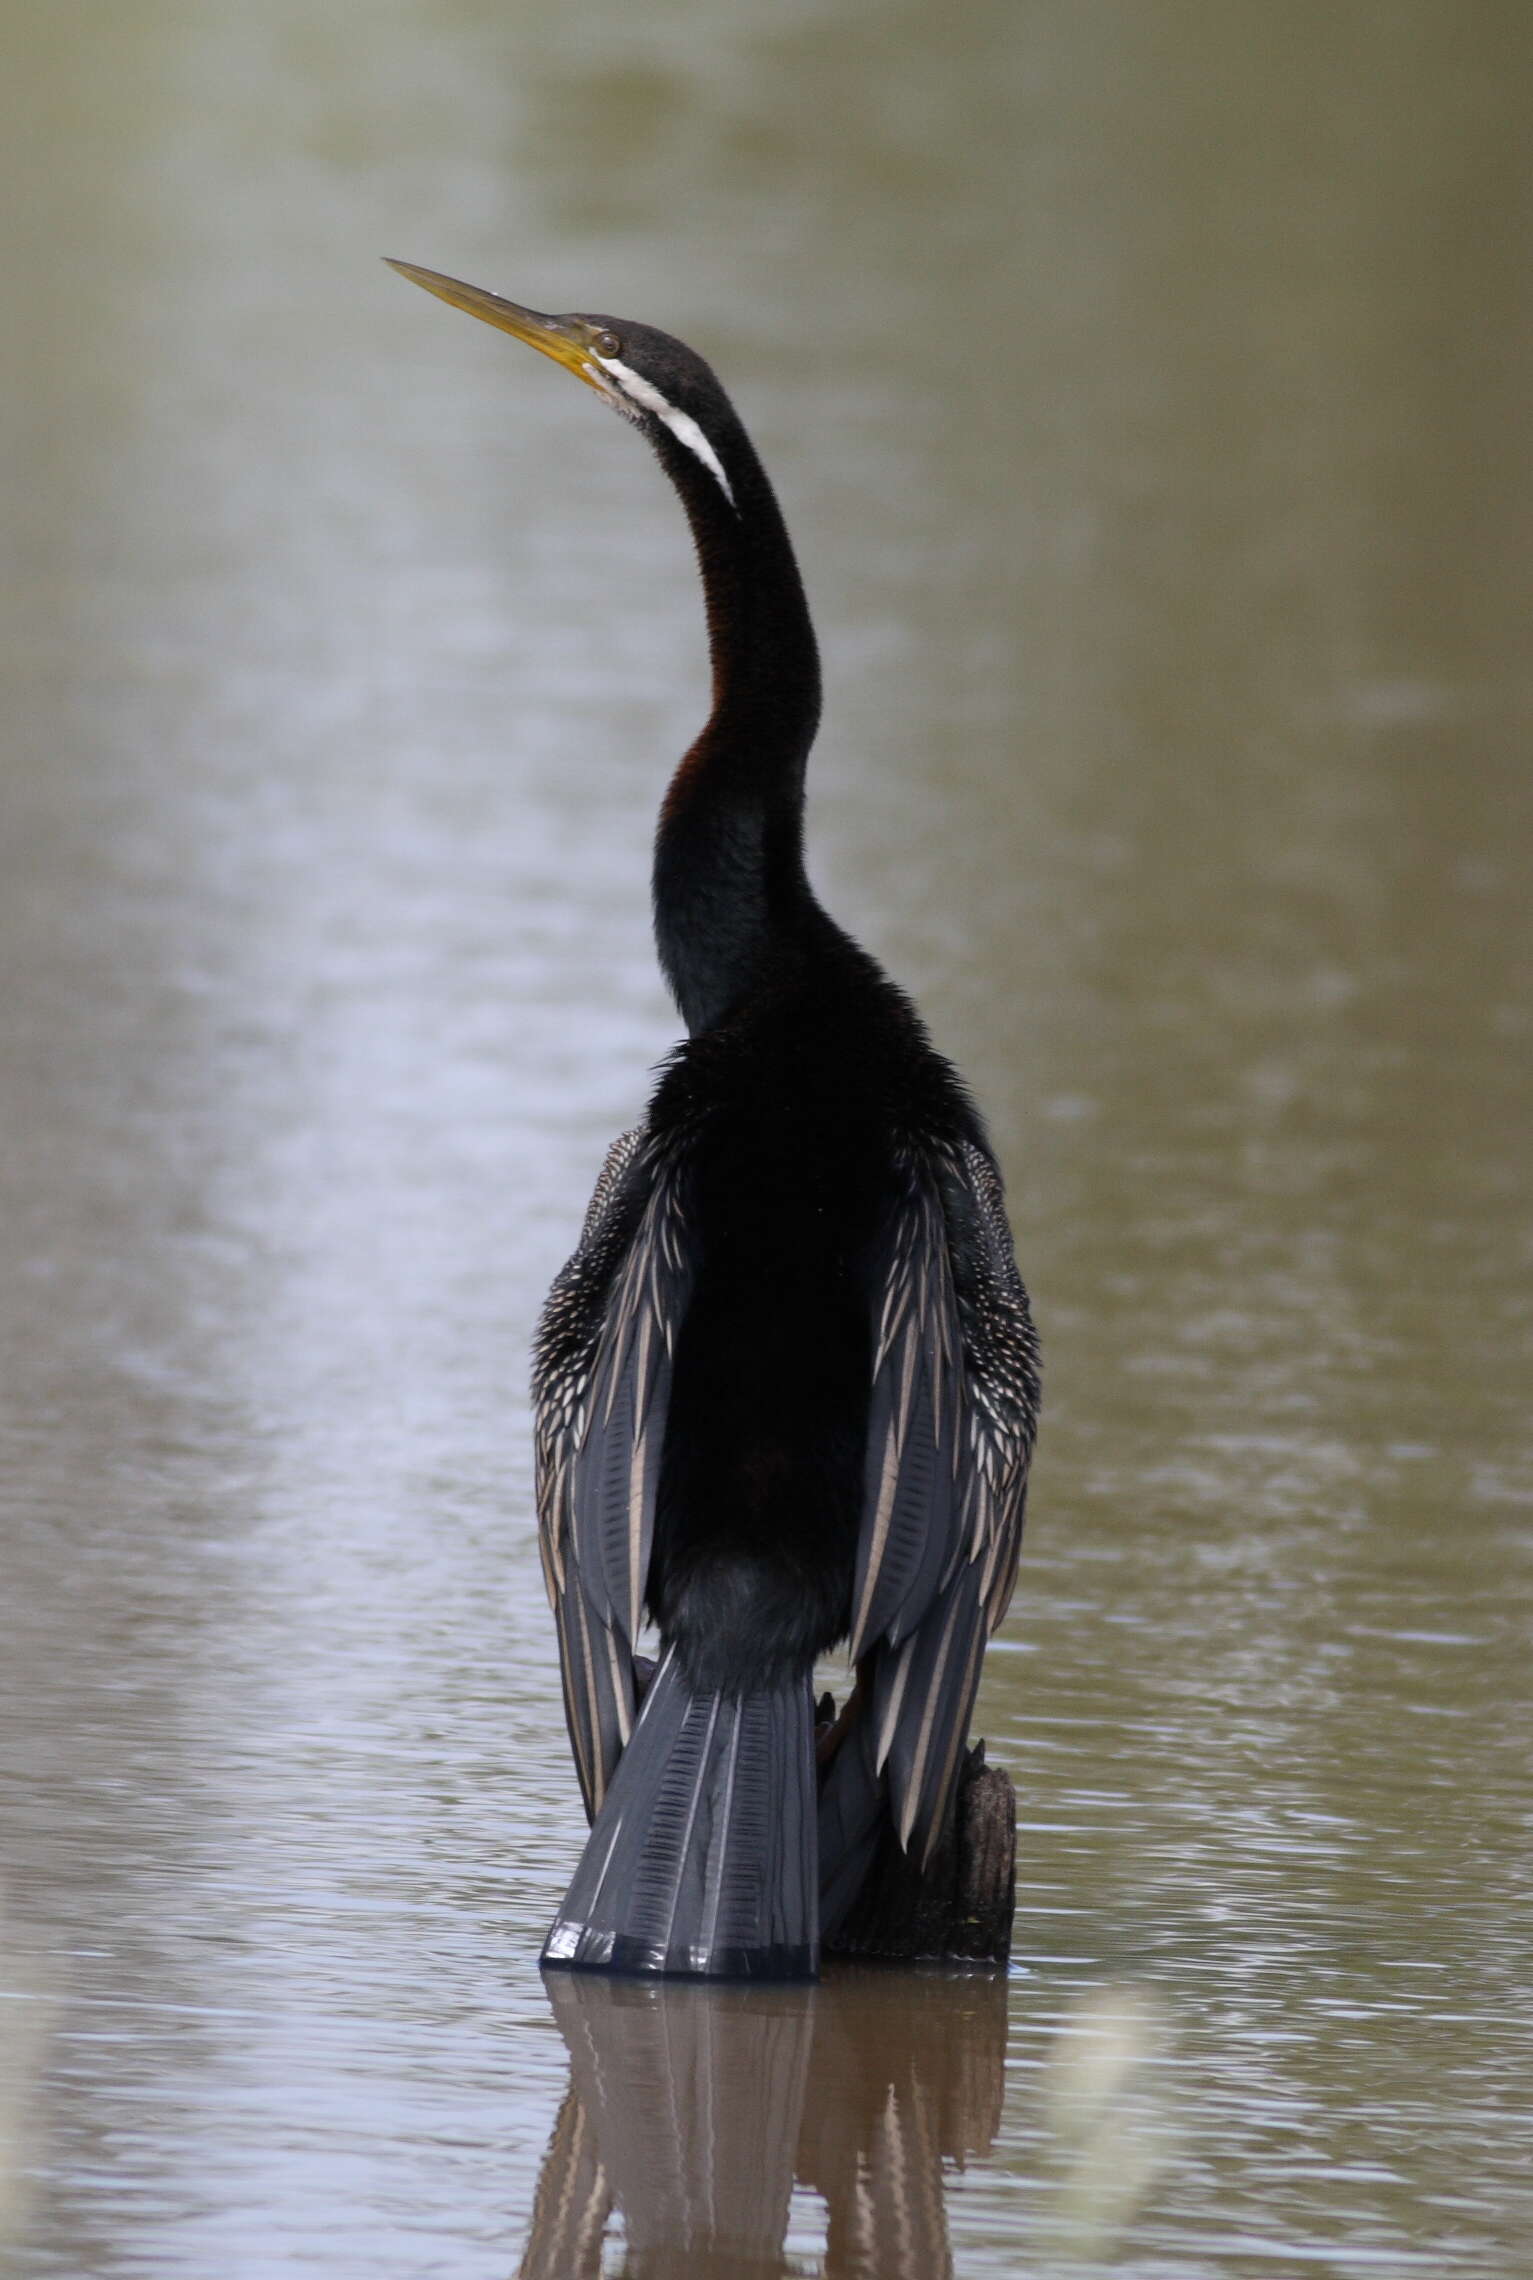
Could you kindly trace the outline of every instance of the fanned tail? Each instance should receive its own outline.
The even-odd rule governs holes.
[[[660,1666],[592,1829],[582,1858],[542,1952],[544,1964],[633,1973],[741,1979],[811,1979],[819,1967],[817,1809],[809,1687],[803,1678],[745,1695],[690,1692],[673,1651]]]

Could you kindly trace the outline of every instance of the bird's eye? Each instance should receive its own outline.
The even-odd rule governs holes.
[[[616,334],[606,329],[599,329],[594,336],[594,345],[598,353],[606,357],[617,357],[621,349],[621,342]]]

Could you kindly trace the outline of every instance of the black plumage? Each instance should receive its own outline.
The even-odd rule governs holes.
[[[907,999],[818,904],[803,869],[803,780],[819,712],[819,662],[797,568],[773,492],[733,407],[701,358],[655,329],[607,317],[544,317],[433,273],[406,269],[415,280],[557,358],[644,431],[684,502],[701,557],[713,669],[713,711],[664,798],[653,857],[656,944],[689,1033],[661,1074],[644,1122],[610,1151],[577,1250],[550,1293],[534,1357],[540,1531],[574,1753],[593,1833],[544,1953],[549,1962],[696,1975],[807,1976],[872,1857],[886,1815],[905,1844],[929,1852],[949,1811],[985,1642],[1012,1594],[1038,1399],[1037,1348],[1005,1218],[1000,1179],[979,1116]],[[817,1655],[848,1639],[859,1674],[850,1710],[816,1752],[810,1679]],[[663,1660],[645,1694],[635,1645],[646,1610],[659,1628]]]

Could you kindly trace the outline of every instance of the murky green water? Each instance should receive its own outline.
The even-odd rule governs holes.
[[[530,4],[12,0],[0,81],[0,564],[4,1621],[0,2117],[33,2177],[19,2269],[40,2276],[800,2271],[926,2273],[989,2273],[1524,2275],[1533,2268],[1530,1255],[1533,448],[1529,447],[1532,16],[1519,5],[860,5]],[[647,830],[663,776],[703,705],[701,633],[684,528],[633,437],[537,360],[404,290],[379,253],[435,263],[547,306],[616,307],[690,335],[721,365],[777,474],[824,632],[831,712],[814,782],[815,870],[832,902],[913,988],[991,1111],[1048,1351],[1048,1407],[1021,1592],[988,1671],[981,1723],[1022,1791],[1018,1958],[1009,1984],[842,1980],[793,1999],[549,2003],[533,1957],[581,1837],[530,1525],[525,1344],[600,1157],[674,1031],[647,945]]]

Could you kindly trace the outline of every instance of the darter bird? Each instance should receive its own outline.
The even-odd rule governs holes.
[[[1038,1402],[1037,1346],[1005,1216],[1000,1175],[979,1114],[905,995],[821,907],[804,871],[803,781],[821,707],[817,645],[777,499],[737,413],[706,362],[664,331],[612,316],[544,314],[402,261],[402,275],[564,365],[645,436],[682,500],[700,556],[712,666],[713,709],[665,792],[655,841],[652,898],[659,959],[688,1032],[661,1072],[644,1120],[610,1149],[576,1251],[552,1287],[537,1337],[534,1374],[540,1546],[558,1634],[566,1714],[591,1834],[542,1953],[545,1964],[702,1978],[806,1978],[857,1896],[887,1824],[925,1862],[949,1817],[984,1646],[1012,1596]],[[814,1662],[843,1641],[856,1667],[854,1693],[832,1729],[815,1734]],[[654,1667],[637,1653],[646,1614],[661,1642]]]

